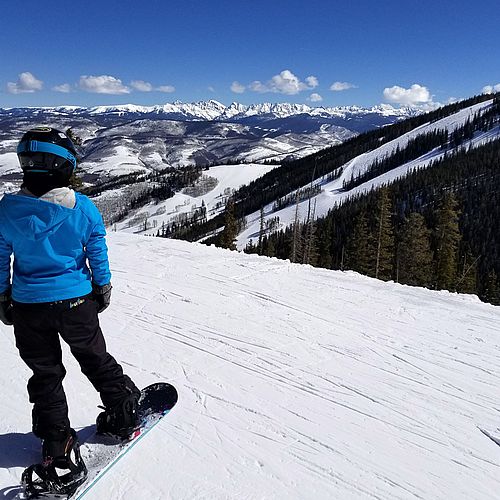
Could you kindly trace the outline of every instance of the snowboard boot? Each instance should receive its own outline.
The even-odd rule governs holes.
[[[122,440],[128,440],[139,427],[138,404],[140,393],[134,392],[127,396],[118,404],[113,407],[100,407],[105,410],[99,414],[96,420],[96,432],[99,434],[104,434],[116,437]]]
[[[78,466],[79,458],[79,443],[76,433],[72,428],[66,431],[62,430],[58,430],[52,433],[50,437],[42,441],[42,464],[44,467],[53,466],[62,469],[73,469]]]
[[[30,498],[50,498],[54,496],[68,497],[85,481],[87,474],[87,469],[80,455],[79,444],[76,433],[73,429],[54,429],[42,442],[42,463],[30,466],[22,473],[22,481]]]

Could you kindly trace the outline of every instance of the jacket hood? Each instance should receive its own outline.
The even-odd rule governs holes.
[[[76,201],[76,196],[74,191],[68,187],[55,188],[51,190],[40,196],[36,196],[27,189],[24,185],[21,190],[16,194],[37,198],[41,200],[46,201],[70,208],[74,208]]]
[[[29,196],[5,194],[1,202],[0,214],[5,223],[11,226],[18,232],[28,239],[37,241],[45,239],[58,229],[72,213],[74,209],[70,208]]]

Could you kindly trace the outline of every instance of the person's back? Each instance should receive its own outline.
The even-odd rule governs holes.
[[[85,471],[82,460],[73,460],[79,454],[76,432],[70,427],[67,404],[62,382],[66,373],[62,360],[60,337],[69,345],[83,372],[100,394],[105,410],[96,417],[97,431],[125,438],[133,433],[138,423],[136,408],[140,391],[108,352],[97,316],[110,304],[111,286],[104,225],[100,213],[90,199],[69,189],[70,178],[76,166],[76,151],[68,137],[60,131],[45,127],[28,131],[19,142],[18,155],[23,171],[23,184],[20,193],[4,196],[0,203],[0,321],[7,325],[13,324],[16,343],[21,357],[33,373],[28,383],[28,393],[33,406],[33,433],[42,439],[42,469],[47,471],[47,487],[58,481],[55,467],[70,469],[77,482]],[[11,285],[11,255],[14,259]]]
[[[107,252],[104,228],[100,214],[92,202],[85,196],[63,187],[54,189],[59,195],[50,201],[34,197],[26,189],[15,195],[6,194],[0,202],[0,219],[1,233],[6,243],[11,247],[14,257],[12,288],[12,297],[16,302],[47,302],[66,299],[86,295],[92,291],[91,281],[100,286],[109,283],[111,278],[107,263]],[[1,276],[0,289],[6,289],[8,285],[8,277],[5,270]]]

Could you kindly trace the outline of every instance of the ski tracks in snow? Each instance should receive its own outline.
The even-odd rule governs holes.
[[[478,424],[498,427],[498,385],[500,361],[500,343],[497,328],[500,310],[467,297],[383,283],[351,273],[333,272],[181,242],[112,234],[110,246],[114,288],[113,305],[101,318],[110,349],[140,386],[166,379],[179,389],[179,403],[165,421],[118,467],[112,483],[96,486],[94,498],[111,498],[316,499],[495,499],[500,488],[500,448],[476,429]],[[77,419],[83,427],[93,417],[90,409]],[[89,395],[92,389],[79,382],[74,389]],[[70,364],[71,377],[77,377],[77,367]],[[127,475],[126,485],[121,484],[117,476]]]
[[[495,341],[491,316],[478,311],[492,309],[473,300],[387,284],[354,275],[303,268],[271,259],[262,259],[204,248],[194,256],[168,248],[164,262],[161,254],[140,266],[147,278],[127,283],[128,288],[140,291],[144,283],[155,292],[151,300],[146,300],[132,320],[132,331],[140,331],[158,351],[175,384],[185,384],[174,433],[179,434],[175,442],[188,470],[199,472],[195,483],[209,487],[199,498],[285,498],[446,498],[453,483],[457,498],[495,498],[486,478],[498,484],[498,451],[485,443],[473,427],[477,419],[492,417],[494,387],[498,376],[498,351],[488,354],[488,346]],[[464,333],[464,325],[478,329],[483,343]],[[223,489],[213,489],[212,478],[221,474]],[[169,492],[175,497],[182,488],[179,484]],[[151,243],[140,241],[143,255]],[[154,268],[158,282],[150,283]]]

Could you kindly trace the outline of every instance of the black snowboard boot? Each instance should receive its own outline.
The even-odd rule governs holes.
[[[61,428],[52,430],[42,443],[42,454],[43,460],[41,464],[36,464],[29,467],[22,473],[22,481],[30,498],[38,498],[66,497],[74,493],[79,486],[85,481],[87,474],[87,469],[80,455],[79,444],[76,433],[72,428],[68,430]]]
[[[98,434],[104,434],[111,435],[123,440],[130,438],[139,427],[138,404],[140,393],[134,392],[122,400],[122,402],[113,407],[109,408],[105,407],[103,412],[98,415],[96,422],[96,430]]]
[[[55,467],[62,469],[72,469],[77,464],[79,453],[79,444],[76,432],[72,429],[67,430],[55,430],[50,437],[42,441],[42,465],[45,466],[53,465]]]

